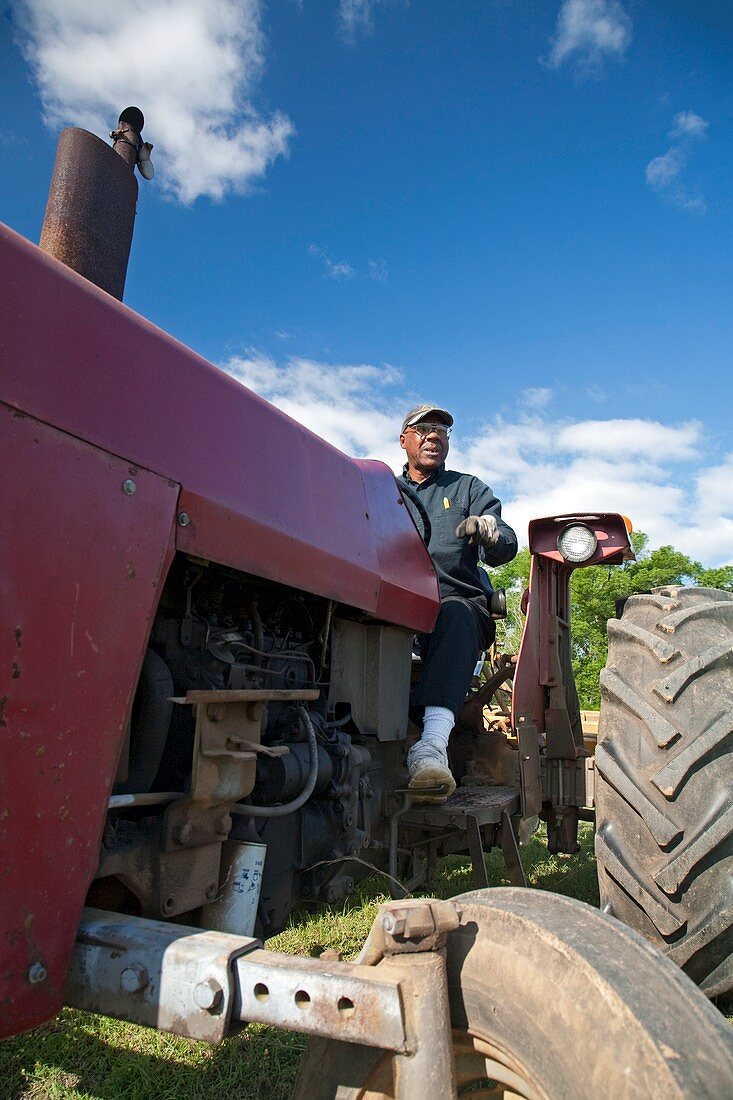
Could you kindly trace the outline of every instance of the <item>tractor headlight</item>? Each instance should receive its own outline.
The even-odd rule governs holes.
[[[565,528],[560,534],[557,541],[558,550],[566,561],[577,563],[585,562],[594,554],[597,547],[597,539],[595,534],[586,524],[572,524]]]

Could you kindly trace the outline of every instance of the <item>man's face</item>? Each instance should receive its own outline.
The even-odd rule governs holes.
[[[445,461],[449,450],[448,431],[443,419],[434,415],[429,419],[407,428],[400,436],[400,445],[407,455],[409,473],[417,480],[424,480]]]

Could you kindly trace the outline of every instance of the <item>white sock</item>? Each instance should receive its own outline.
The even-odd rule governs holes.
[[[447,748],[449,737],[455,723],[455,716],[449,709],[437,706],[426,706],[424,714],[422,740],[430,740],[440,745],[443,749]]]

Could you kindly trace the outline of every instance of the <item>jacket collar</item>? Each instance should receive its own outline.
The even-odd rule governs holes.
[[[438,476],[442,474],[445,469],[445,463],[442,464],[426,478],[419,482],[414,480],[409,473],[409,463],[404,463],[402,476],[410,484],[419,487],[431,484]]]

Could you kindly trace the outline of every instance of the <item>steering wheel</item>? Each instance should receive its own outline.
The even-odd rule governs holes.
[[[425,544],[427,547],[430,542],[432,531],[431,523],[426,509],[417,492],[410,486],[398,480],[397,485],[404,498],[412,503],[419,516],[423,528],[422,537]]]

